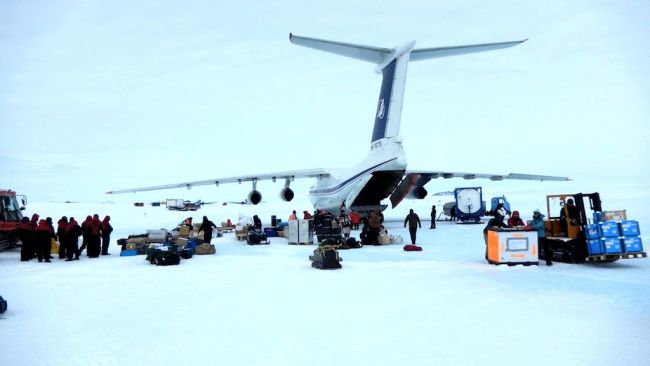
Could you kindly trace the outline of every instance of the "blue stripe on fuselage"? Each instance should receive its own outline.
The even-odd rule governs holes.
[[[386,133],[387,121],[389,111],[394,79],[396,63],[396,59],[388,64],[382,71],[383,78],[379,97],[371,143],[385,137]]]
[[[398,158],[394,158],[389,160],[382,163],[376,165],[365,170],[342,182],[335,187],[313,190],[309,192],[310,195],[323,194],[331,194],[336,192],[340,190],[352,181],[369,172],[378,168],[383,165],[387,164],[397,159]]]

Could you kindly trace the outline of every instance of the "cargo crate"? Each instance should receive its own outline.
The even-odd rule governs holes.
[[[598,239],[601,237],[600,234],[600,229],[598,224],[591,224],[585,226],[585,234],[587,239]]]
[[[617,237],[608,237],[601,239],[603,243],[604,251],[605,254],[618,254],[622,253],[622,251],[621,240]]]
[[[605,211],[603,212],[605,221],[620,221],[627,220],[626,214],[626,210],[613,210],[609,211]]]
[[[623,236],[639,236],[640,234],[640,230],[639,226],[638,221],[634,220],[625,220],[627,221],[622,221],[620,224],[620,235]]]
[[[623,249],[625,253],[643,252],[642,239],[638,236],[627,236],[623,238]]]
[[[614,221],[607,221],[598,224],[600,228],[600,233],[601,237],[620,237],[619,232],[618,223]]]
[[[599,255],[604,253],[604,247],[603,242],[602,240],[598,238],[599,239],[591,239],[587,241],[587,245],[588,255]]]

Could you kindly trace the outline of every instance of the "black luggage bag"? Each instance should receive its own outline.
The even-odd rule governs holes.
[[[7,301],[2,298],[2,296],[0,296],[0,314],[3,314],[7,309]]]
[[[339,256],[338,251],[331,245],[322,245],[314,250],[314,254],[308,258],[312,261],[311,266],[318,269],[338,269],[342,268],[340,261],[342,260]]]

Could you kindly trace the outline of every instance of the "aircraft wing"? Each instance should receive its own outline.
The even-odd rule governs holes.
[[[178,188],[185,188],[189,189],[194,186],[214,185],[217,186],[221,184],[246,182],[250,181],[273,180],[272,181],[286,179],[292,180],[296,178],[316,178],[329,176],[329,171],[322,169],[310,169],[308,170],[299,170],[279,172],[240,176],[221,178],[217,178],[206,180],[186,182],[154,186],[143,187],[115,190],[106,192],[106,194],[116,194],[169,189]]]
[[[568,181],[572,179],[565,177],[514,173],[504,175],[500,174],[471,173],[463,172],[434,171],[406,171],[402,181],[389,197],[393,208],[398,205],[401,201],[409,195],[417,195],[417,192],[412,192],[412,189],[422,187],[428,183],[431,179],[442,178],[448,179],[452,178],[475,179],[489,179],[493,181],[500,181],[505,179],[524,180],[553,181]]]
[[[505,174],[496,174],[474,173],[459,172],[437,171],[408,171],[404,174],[417,174],[421,176],[427,176],[432,179],[439,178],[443,178],[447,179],[452,178],[474,179],[478,178],[483,179],[489,179],[493,181],[500,181],[505,179],[524,180],[553,181],[568,181],[572,179],[564,177],[540,175],[513,173]]]

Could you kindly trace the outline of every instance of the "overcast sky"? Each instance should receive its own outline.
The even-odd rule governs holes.
[[[401,129],[410,168],[507,174],[511,172],[570,176],[578,182],[605,181],[626,183],[648,182],[650,94],[649,1],[475,1],[328,1],[323,3],[296,1],[9,1],[0,1],[0,119],[2,130],[0,188],[11,188],[39,201],[133,199],[133,195],[105,197],[108,190],[294,169],[349,166],[361,160],[368,150],[381,78],[370,64],[290,44],[288,33],[388,48],[415,39],[417,48],[530,39],[522,45],[504,50],[411,63],[408,71]],[[194,192],[197,198],[227,200],[228,189],[208,187]],[[468,185],[464,180],[434,181],[428,188],[431,193]],[[188,194],[163,192],[139,196],[169,198]],[[250,188],[242,186],[236,200],[242,199]],[[276,198],[280,183],[266,194]]]

